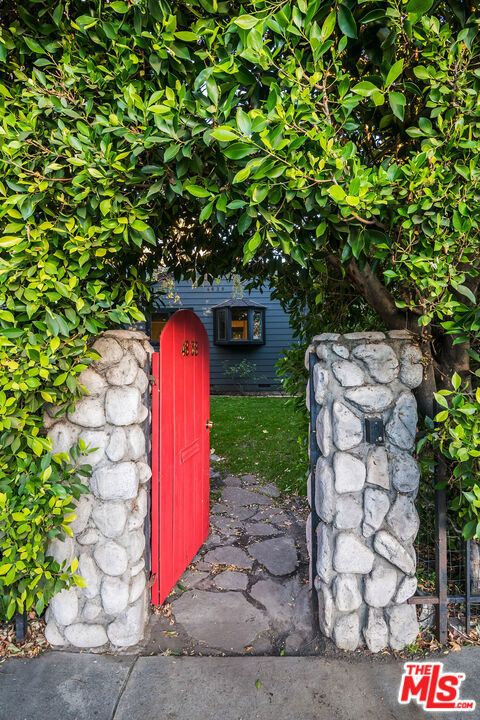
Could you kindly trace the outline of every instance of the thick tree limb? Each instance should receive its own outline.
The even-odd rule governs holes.
[[[418,336],[423,355],[426,359],[424,374],[424,380],[419,388],[415,389],[415,394],[420,414],[424,416],[433,417],[434,411],[434,402],[433,394],[436,390],[436,384],[431,344],[429,339],[423,338],[416,317],[412,317],[396,307],[394,298],[367,263],[362,270],[356,261],[352,260],[346,267],[346,273],[349,280],[366,302],[380,317],[389,329],[406,329]],[[337,256],[332,255],[328,257],[329,262],[337,268],[341,268],[341,263]]]
[[[367,303],[378,314],[389,329],[407,329],[417,335],[421,334],[416,318],[411,318],[404,312],[397,308],[393,297],[367,263],[362,270],[355,260],[351,260],[345,268],[347,276],[350,281]],[[341,261],[333,254],[328,256],[328,261],[337,268],[341,268]]]

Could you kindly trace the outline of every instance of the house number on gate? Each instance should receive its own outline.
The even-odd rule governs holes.
[[[185,357],[189,355],[193,356],[197,356],[199,353],[198,344],[198,340],[184,340],[182,344],[181,354]]]

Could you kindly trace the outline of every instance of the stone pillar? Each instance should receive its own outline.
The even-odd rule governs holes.
[[[93,467],[89,494],[82,496],[77,505],[76,517],[71,526],[75,537],[53,542],[49,551],[59,562],[79,558],[78,572],[86,582],[86,588],[75,587],[62,591],[54,597],[47,611],[46,638],[52,645],[88,648],[128,647],[136,644],[143,637],[148,605],[146,583],[146,540],[144,527],[149,501],[150,398],[148,377],[151,347],[146,336],[141,332],[111,329],[98,338],[93,347],[102,357],[79,376],[89,394],[78,402],[73,412],[57,420],[46,414],[46,422],[55,452],[67,451],[80,438],[95,451],[81,460]]]
[[[387,336],[380,332],[318,335],[308,350],[315,353],[318,359],[313,372],[314,387],[318,413],[316,432],[320,453],[314,479],[316,508],[320,521],[317,529],[318,555],[314,584],[318,594],[320,630],[342,649],[353,650],[364,644],[374,653],[388,646],[397,651],[415,640],[418,630],[415,607],[406,603],[416,590],[416,560],[413,543],[420,525],[414,502],[418,489],[420,473],[412,454],[415,442],[417,418],[416,402],[411,390],[421,383],[423,374],[422,354],[407,331],[390,331]],[[376,442],[367,442],[366,420],[370,419],[381,419],[381,438]]]

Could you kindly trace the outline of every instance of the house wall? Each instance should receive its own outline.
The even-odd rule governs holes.
[[[242,389],[249,391],[260,391],[279,390],[280,381],[275,372],[275,364],[293,342],[293,336],[288,317],[277,300],[272,300],[268,288],[245,293],[246,297],[266,307],[265,318],[265,344],[258,346],[239,345],[238,347],[215,345],[213,341],[213,314],[210,308],[232,297],[233,282],[222,278],[219,282],[193,287],[190,281],[182,281],[175,284],[175,293],[180,297],[180,302],[174,303],[165,298],[165,307],[191,309],[200,317],[206,328],[210,342],[210,359],[211,387],[214,392],[234,390],[238,388],[239,381],[226,375],[225,370],[230,364],[237,364],[245,359],[256,365],[255,377],[242,381]],[[159,310],[164,308],[159,303]]]

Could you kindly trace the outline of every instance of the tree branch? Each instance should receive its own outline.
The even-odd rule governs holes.
[[[407,313],[401,311],[395,304],[394,298],[373,271],[368,263],[361,270],[356,260],[351,260],[345,268],[347,276],[350,281],[370,307],[378,314],[389,329],[407,329],[417,335],[421,334],[416,318],[410,318]],[[330,254],[328,258],[329,263],[339,269],[342,264],[337,256]]]
[[[368,263],[361,269],[355,260],[351,260],[346,267],[347,277],[370,307],[378,314],[389,329],[406,329],[416,335],[419,339],[422,352],[426,361],[424,368],[424,378],[422,384],[414,390],[421,416],[433,417],[434,412],[433,397],[436,387],[430,338],[422,336],[416,317],[412,316],[396,307],[394,299],[391,294],[372,270]],[[328,261],[337,268],[340,269],[342,265],[338,257],[332,254],[328,256]]]

